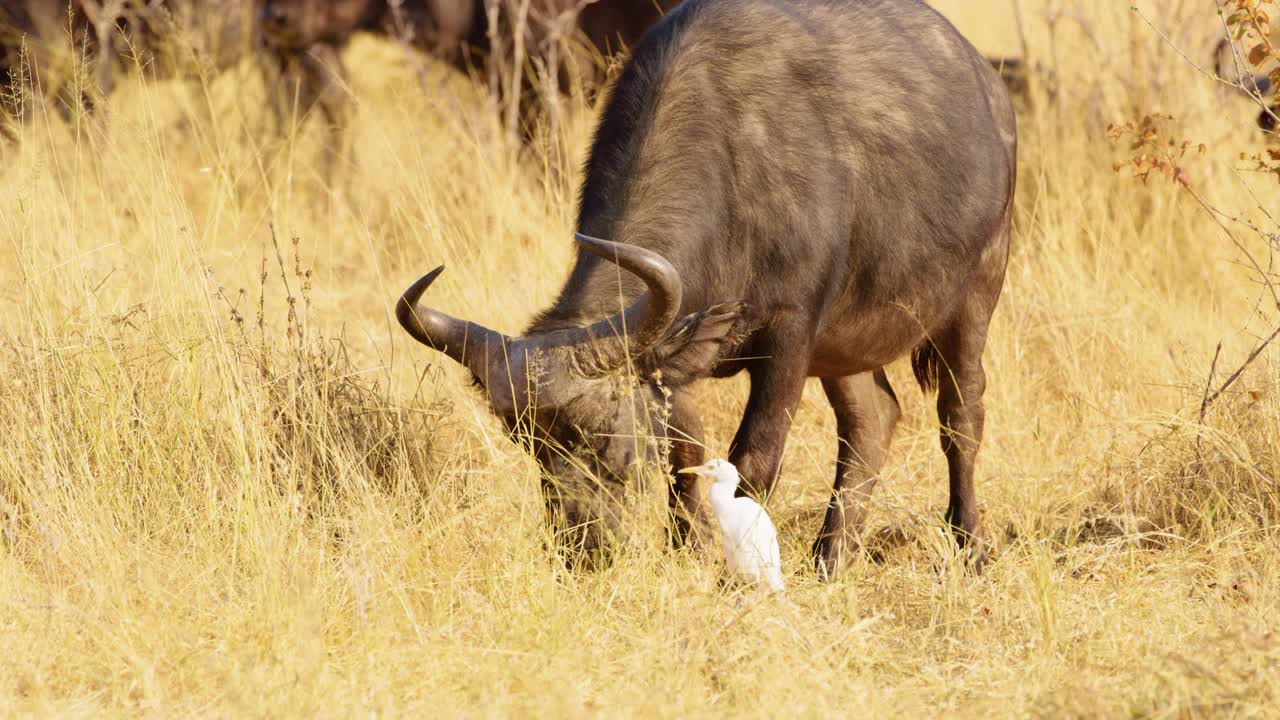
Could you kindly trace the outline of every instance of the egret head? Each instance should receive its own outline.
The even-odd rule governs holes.
[[[709,478],[717,485],[726,485],[736,490],[740,477],[736,467],[725,459],[713,459],[701,465],[682,469],[677,472],[696,475]]]
[[[623,535],[623,498],[629,488],[638,486],[636,469],[660,466],[666,443],[667,393],[706,375],[737,338],[745,305],[738,302],[723,303],[690,314],[681,314],[682,281],[676,269],[661,255],[635,245],[614,243],[580,235],[576,238],[583,250],[620,266],[643,281],[648,290],[627,307],[588,326],[575,326],[511,336],[444,314],[419,301],[443,268],[427,274],[404,293],[396,309],[398,321],[411,336],[466,366],[495,414],[501,418],[515,440],[526,447],[542,467],[544,494],[555,522],[573,530],[563,536],[568,545],[592,551]]]

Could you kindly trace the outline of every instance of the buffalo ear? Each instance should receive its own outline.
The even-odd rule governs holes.
[[[1277,124],[1276,117],[1280,115],[1280,105],[1276,105],[1268,109],[1262,110],[1258,116],[1257,121],[1258,127],[1265,132],[1272,132],[1276,130]]]
[[[663,339],[647,353],[642,364],[649,373],[659,372],[661,381],[668,386],[677,387],[694,381],[709,374],[725,348],[743,337],[748,330],[748,307],[743,301],[718,304],[702,311],[688,315],[676,321]]]

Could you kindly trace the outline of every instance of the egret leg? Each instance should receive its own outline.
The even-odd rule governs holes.
[[[836,378],[823,378],[822,385],[834,411],[837,423],[838,455],[833,495],[828,505],[822,530],[813,549],[819,575],[832,579],[844,569],[858,550],[868,504],[888,452],[894,428],[901,414],[899,402],[882,368],[871,372]]]

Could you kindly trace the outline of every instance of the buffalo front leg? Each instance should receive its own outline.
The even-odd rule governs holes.
[[[900,405],[882,368],[872,372],[837,378],[823,378],[822,385],[837,418],[838,456],[833,495],[828,505],[822,530],[814,546],[815,562],[819,576],[832,579],[846,567],[860,547],[860,539],[868,503],[889,449],[893,430],[900,416]]]
[[[325,134],[324,143],[324,179],[330,183],[348,160],[347,137],[348,114],[350,110],[348,76],[338,48],[328,44],[321,44],[312,48],[303,58],[303,81],[313,89],[309,92],[319,109]]]
[[[751,387],[743,419],[736,433],[730,449],[730,460],[737,468],[742,478],[738,493],[753,496],[763,501],[771,494],[776,483],[787,436],[804,387],[810,356],[811,338],[806,329],[795,323],[781,328],[775,328],[752,344],[751,354],[765,357],[749,368]]]
[[[672,476],[669,498],[669,505],[674,527],[673,540],[677,547],[687,544],[698,551],[706,547],[714,537],[713,528],[698,476],[691,474],[679,474],[677,470],[702,464],[705,460],[702,423],[695,407],[686,393],[675,392],[671,399],[671,413],[668,422],[668,436],[670,440],[670,460]]]
[[[331,180],[335,172],[346,159],[346,126],[348,103],[345,68],[338,53],[338,49],[326,44],[321,44],[302,52],[296,53],[281,52],[271,60],[276,66],[264,65],[264,70],[274,76],[268,82],[275,91],[274,109],[279,133],[288,140],[301,127],[303,120],[317,111],[323,126],[324,142],[323,176],[326,181]]]

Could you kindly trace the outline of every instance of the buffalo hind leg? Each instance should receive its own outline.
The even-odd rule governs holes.
[[[860,548],[860,539],[868,503],[887,455],[894,427],[900,416],[900,405],[882,368],[871,372],[836,378],[823,378],[822,385],[836,416],[838,441],[838,458],[832,499],[828,505],[822,530],[814,546],[815,563],[820,577],[835,578],[848,564]]]
[[[706,502],[704,502],[698,476],[690,474],[679,474],[677,470],[702,464],[705,460],[703,430],[700,418],[688,394],[677,391],[671,396],[671,413],[668,422],[668,436],[670,440],[670,460],[672,479],[669,495],[669,506],[674,525],[673,542],[678,547],[686,544],[695,549],[705,548],[714,536]]]
[[[811,335],[799,321],[785,321],[777,325],[751,345],[751,354],[766,357],[750,367],[750,391],[743,419],[736,433],[730,449],[730,462],[736,466],[742,478],[738,493],[754,496],[763,501],[771,494],[777,479],[786,440],[805,383],[810,355]]]
[[[973,303],[947,328],[938,336],[935,347],[929,350],[938,354],[937,372],[938,388],[937,410],[939,419],[941,447],[947,458],[949,474],[949,501],[946,518],[954,533],[959,547],[967,551],[974,570],[980,571],[986,559],[982,528],[977,505],[974,478],[976,460],[983,434],[985,416],[983,398],[986,382],[982,359],[991,310],[974,310]]]

